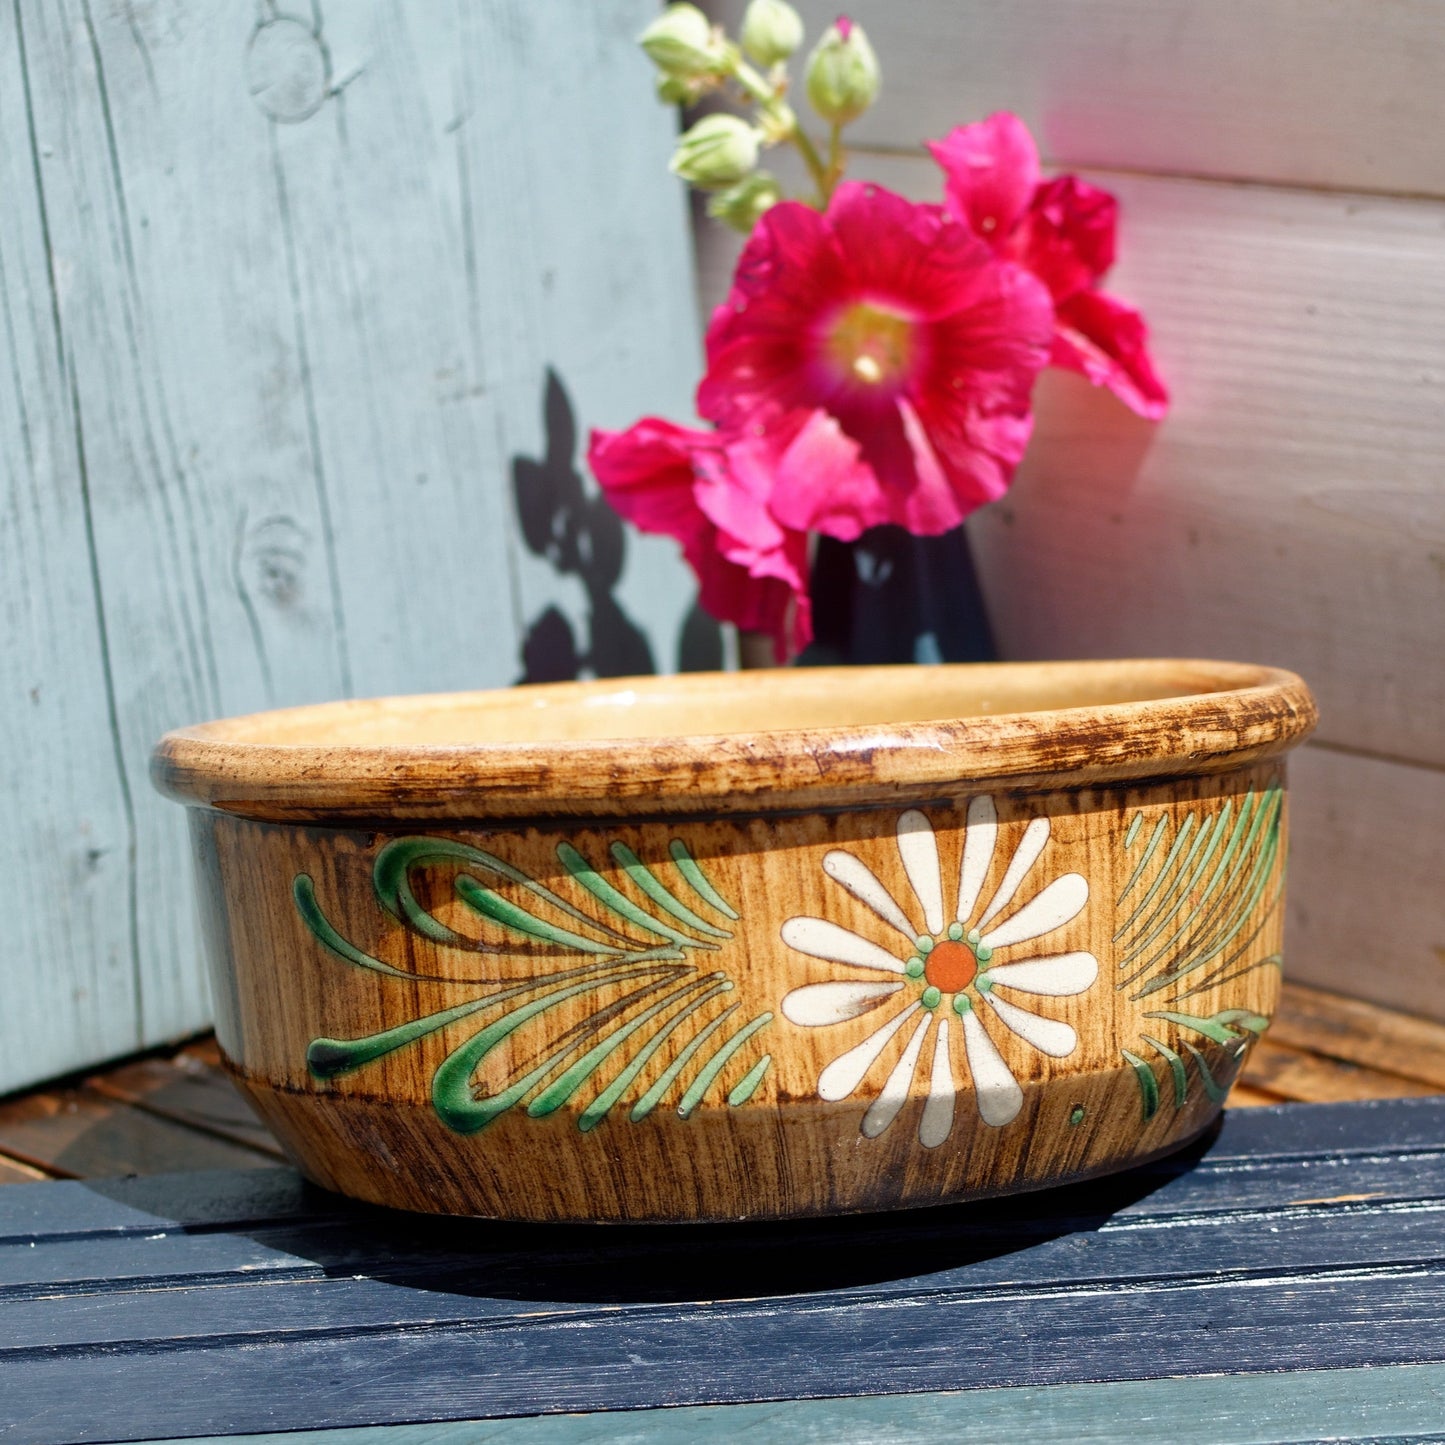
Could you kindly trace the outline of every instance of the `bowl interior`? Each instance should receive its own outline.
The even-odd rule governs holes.
[[[301,707],[229,720],[188,731],[237,744],[348,747],[443,747],[751,734],[902,724],[1126,704],[1221,692],[1259,684],[1263,670],[1235,664],[1146,660],[1108,663],[1057,663],[921,668],[916,666],[774,670],[737,674],[700,674],[546,685],[502,691],[364,700]]]
[[[171,732],[158,745],[151,767],[158,788],[181,801],[235,811],[263,821],[586,816],[779,810],[865,805],[991,779],[1035,787],[1228,768],[1290,747],[1313,726],[1314,708],[1306,687],[1291,673],[1243,664],[1184,660],[792,669],[560,683],[499,691],[342,701],[223,720]]]

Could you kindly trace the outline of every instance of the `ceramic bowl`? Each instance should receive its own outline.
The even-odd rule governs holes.
[[[605,681],[311,706],[198,726],[167,735],[154,756],[157,785],[189,806],[221,1047],[235,1080],[309,1179],[354,1197],[407,1209],[528,1220],[738,1219],[913,1206],[1050,1185],[1127,1166],[1181,1146],[1209,1126],[1278,997],[1286,832],[1283,754],[1314,725],[1311,695],[1290,672],[1200,660],[1132,662],[795,670]]]

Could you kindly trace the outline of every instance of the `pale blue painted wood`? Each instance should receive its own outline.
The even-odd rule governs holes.
[[[61,303],[74,283],[73,267],[63,254],[51,268],[51,220],[36,202],[36,170],[55,163],[49,132],[37,132],[27,75],[27,40],[8,12],[0,20],[0,379],[0,768],[0,852],[9,902],[0,959],[0,1090],[62,1061],[91,1057],[137,1041],[133,952],[126,908],[134,838],[129,780],[119,768],[108,697],[106,639],[95,595],[93,536],[88,525],[87,488],[73,406],[74,353],[59,325]]]
[[[569,405],[576,427],[623,424],[646,410],[685,414],[699,362],[684,200],[665,168],[674,118],[652,99],[649,69],[632,41],[655,7],[647,0],[545,6],[514,0],[411,6],[392,0],[257,6],[178,0],[119,7],[83,0],[20,0],[0,18],[0,279],[5,295],[0,423],[0,702],[8,748],[0,761],[1,859],[12,900],[0,1015],[0,1091],[204,1026],[208,1010],[193,922],[182,811],[150,793],[148,751],[165,728],[200,718],[325,697],[508,684],[521,674],[520,643],[540,612],[556,604],[587,653],[588,611],[621,605],[658,668],[671,670],[691,586],[671,547],[628,538],[620,585],[604,565],[593,587],[534,552],[518,529],[513,460],[546,457],[543,404],[554,373],[553,450]],[[552,456],[548,473],[580,491],[572,456]]]
[[[1437,1439],[1445,1411],[1445,1365],[1404,1366],[1019,1388],[604,1413],[207,1438],[205,1445],[694,1445],[700,1441],[787,1441],[791,1445],[833,1445],[842,1440],[875,1445],[923,1445],[927,1442],[989,1445],[1024,1439],[1039,1445],[1115,1445],[1119,1442],[1191,1438],[1217,1445],[1275,1445],[1320,1439]]]

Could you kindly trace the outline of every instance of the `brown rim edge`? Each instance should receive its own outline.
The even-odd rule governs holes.
[[[1302,679],[1282,669],[1187,659],[1152,659],[1115,663],[943,664],[948,671],[982,667],[1039,674],[1086,669],[1186,683],[1202,690],[1153,699],[925,721],[727,734],[469,745],[303,745],[238,741],[232,733],[255,728],[268,713],[168,732],[152,755],[152,779],[161,792],[181,802],[264,821],[338,823],[346,821],[655,816],[773,812],[884,804],[899,797],[967,792],[981,783],[1019,789],[1086,786],[1166,775],[1213,773],[1238,768],[1288,750],[1312,732],[1318,712]],[[766,689],[768,678],[804,675],[864,686],[894,668],[841,668],[727,675],[729,688]],[[335,715],[351,708],[453,706],[483,694],[442,694],[429,698],[381,699],[286,710],[292,717]],[[679,679],[610,679],[600,682],[551,685],[557,697]],[[720,685],[697,673],[680,685]]]

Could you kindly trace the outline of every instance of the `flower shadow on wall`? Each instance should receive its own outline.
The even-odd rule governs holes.
[[[586,592],[585,636],[580,642],[574,624],[556,603],[547,606],[531,624],[521,646],[522,682],[570,681],[587,672],[599,677],[651,674],[657,670],[651,643],[613,594],[623,572],[627,544],[621,519],[601,495],[589,494],[577,466],[578,428],[571,398],[555,369],[547,368],[543,401],[545,453],[539,458],[516,454],[511,461],[514,499],[523,539],[529,551],[550,563],[559,577],[577,577]],[[718,625],[695,605],[684,621],[678,644],[678,666],[683,672],[721,667],[722,647]]]

